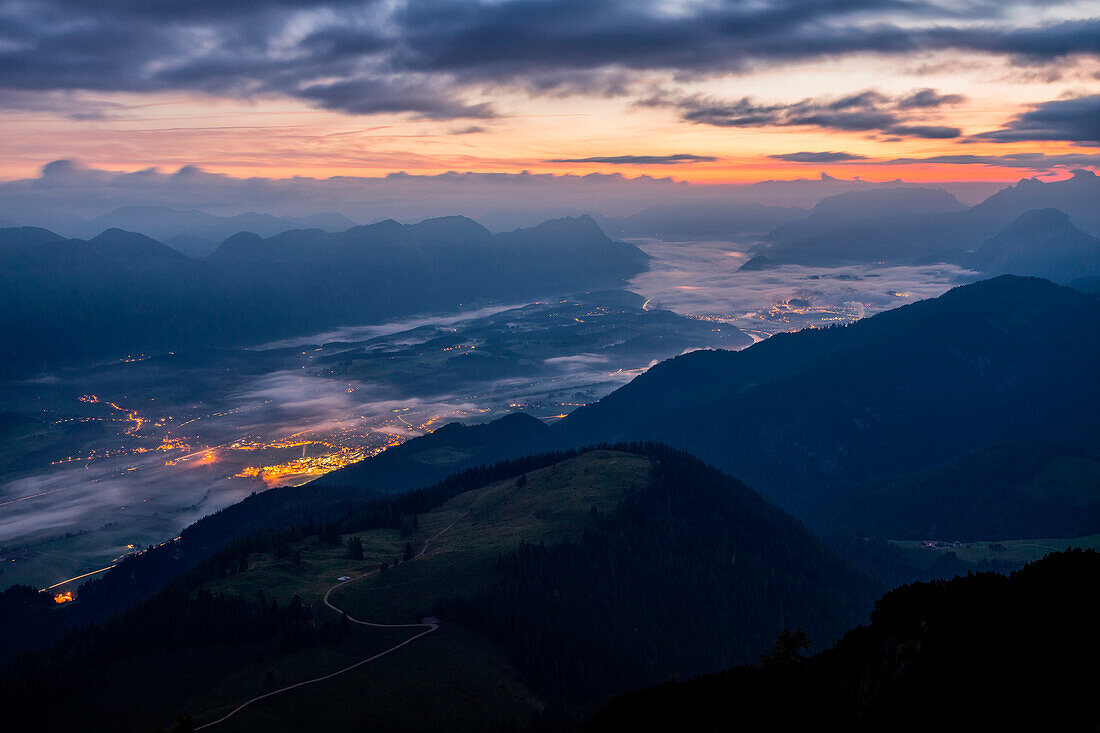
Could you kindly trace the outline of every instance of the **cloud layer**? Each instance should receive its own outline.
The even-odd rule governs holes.
[[[18,93],[191,91],[238,98],[270,95],[295,97],[317,106],[357,114],[400,111],[427,118],[488,118],[500,112],[491,103],[494,92],[506,86],[534,94],[593,93],[618,96],[652,70],[669,71],[681,78],[740,73],[770,65],[871,53],[891,56],[946,50],[1002,55],[1031,65],[1100,52],[1100,19],[1088,18],[1026,24],[1031,3],[1022,0],[937,2],[933,0],[762,0],[758,2],[710,2],[543,0],[480,2],[473,0],[412,0],[398,4],[369,0],[274,0],[265,3],[204,0],[159,0],[107,3],[96,0],[0,0],[0,88]],[[841,129],[882,129],[896,123],[838,110],[820,109],[821,119]],[[745,115],[735,110],[708,116],[715,121]],[[935,136],[934,130],[904,130],[896,134]],[[1051,0],[1045,8],[1074,5]]]

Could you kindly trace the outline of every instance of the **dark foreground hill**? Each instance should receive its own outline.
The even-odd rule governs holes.
[[[789,730],[870,731],[983,730],[1020,731],[1092,731],[1100,721],[1100,712],[1095,705],[1097,676],[1092,661],[1100,654],[1100,634],[1094,620],[1100,612],[1100,557],[1093,551],[1071,551],[1048,556],[1008,576],[987,574],[898,588],[877,602],[870,625],[853,630],[834,649],[803,659],[794,637],[787,637],[759,667],[745,667],[685,682],[673,682],[616,699],[590,722],[590,731],[653,730],[762,731]]]
[[[268,239],[242,233],[227,239],[207,261],[193,260],[143,235],[111,229],[90,240],[67,240],[30,228],[0,230],[0,336],[8,346],[0,369],[16,372],[88,359],[201,347],[252,344],[349,324],[377,323],[418,313],[462,310],[491,302],[527,300],[550,294],[613,287],[646,268],[647,256],[635,247],[609,240],[590,217],[550,221],[536,227],[495,235],[467,218],[452,217],[405,225],[389,221],[332,234],[318,229],[285,232]]]
[[[299,522],[252,535],[194,567],[163,590],[101,626],[73,633],[51,651],[24,656],[0,678],[0,699],[10,731],[54,730],[77,719],[82,730],[144,731],[186,712],[199,724],[214,720],[254,695],[336,671],[424,630],[355,628],[319,601],[335,582],[330,600],[353,619],[412,624],[431,614],[442,618],[442,626],[378,663],[254,704],[225,726],[226,730],[380,729],[391,730],[481,730],[556,719],[557,711],[588,710],[616,694],[676,677],[697,675],[754,660],[786,625],[804,626],[824,645],[864,618],[877,589],[869,577],[854,569],[795,521],[737,481],[684,454],[655,446],[620,446],[614,449],[547,455],[458,474],[426,490],[360,504],[332,522],[316,523],[305,514]],[[90,586],[74,606],[93,600],[104,588]],[[337,577],[364,576],[340,586]],[[123,575],[142,572],[133,562]]]

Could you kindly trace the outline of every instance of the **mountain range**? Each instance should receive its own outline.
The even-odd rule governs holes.
[[[544,295],[617,286],[647,267],[647,256],[635,247],[609,240],[591,218],[559,219],[532,228],[494,235],[470,219],[452,217],[405,225],[389,221],[330,234],[319,229],[294,230],[265,239],[251,232],[232,235],[205,261],[194,260],[146,236],[111,228],[88,240],[68,239],[39,228],[0,229],[0,332],[8,345],[20,344],[5,353],[4,370],[17,372],[88,359],[118,357],[137,352],[175,350],[197,345],[214,346],[252,344],[348,324],[376,323],[423,312],[457,311],[499,301],[531,300]]]
[[[252,232],[267,238],[289,230],[317,228],[327,231],[345,231],[358,223],[338,213],[323,212],[304,217],[280,216],[264,213],[246,212],[232,216],[220,216],[197,210],[180,210],[162,206],[127,205],[85,220],[66,220],[62,218],[47,225],[67,238],[92,239],[112,228],[139,233],[162,242],[185,255],[196,258],[206,257],[215,250],[222,241],[239,232]],[[6,227],[18,226],[13,223],[5,223]]]
[[[918,261],[957,261],[1014,225],[1021,216],[1033,210],[1058,209],[1077,227],[1092,236],[1100,235],[1100,217],[1096,203],[1100,198],[1100,178],[1090,171],[1077,171],[1072,178],[1048,183],[1027,178],[968,209],[942,190],[913,188],[884,189],[852,192],[821,200],[805,219],[788,223],[771,231],[758,251],[781,263],[827,266],[858,263],[908,264]],[[1049,218],[1031,222],[1032,246],[1039,248],[1057,236],[1062,225]],[[1043,275],[1041,271],[1028,271],[1014,274]],[[1001,274],[994,269],[987,274]]]

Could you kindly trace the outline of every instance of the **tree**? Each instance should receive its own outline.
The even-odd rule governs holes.
[[[802,651],[810,648],[811,642],[805,631],[800,627],[794,631],[785,628],[781,631],[776,640],[771,651],[761,655],[761,662],[765,665],[789,664],[803,658]]]
[[[360,538],[356,535],[352,535],[349,540],[348,543],[347,557],[352,560],[361,561],[364,557],[362,545]]]
[[[411,542],[406,542],[402,559],[404,561],[408,561],[414,558],[414,553]]]

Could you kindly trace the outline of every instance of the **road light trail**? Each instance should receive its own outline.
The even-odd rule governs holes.
[[[105,567],[68,579],[47,587],[42,591],[48,591],[70,582],[103,572],[115,567],[116,563]]]

